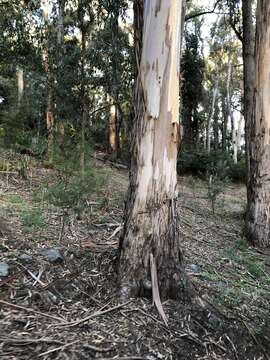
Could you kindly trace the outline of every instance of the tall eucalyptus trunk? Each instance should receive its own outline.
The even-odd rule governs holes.
[[[134,98],[135,112],[130,180],[130,184],[126,203],[124,229],[120,242],[119,279],[121,292],[124,297],[145,295],[150,281],[155,268],[158,277],[157,282],[162,298],[178,298],[184,296],[186,283],[181,246],[181,240],[178,229],[176,208],[177,194],[177,176],[176,171],[177,153],[180,139],[179,132],[179,76],[181,25],[181,0],[149,0],[144,2],[140,0],[134,3],[135,17],[135,40],[136,58],[138,67]]]
[[[259,0],[257,8],[257,25],[256,29],[255,60],[255,87],[253,108],[252,115],[252,126],[250,129],[250,174],[248,204],[247,219],[247,228],[249,240],[257,246],[266,247],[270,247],[270,100],[270,80],[270,4],[269,0]]]
[[[249,185],[251,176],[250,172],[250,168],[251,134],[253,125],[252,124],[253,101],[254,93],[255,69],[255,56],[254,52],[255,48],[255,31],[253,22],[253,18],[252,7],[254,0],[243,0],[242,3],[243,27],[243,53],[244,75],[244,108],[245,130],[246,155],[247,171],[247,193],[248,203],[250,200],[251,190],[249,189],[250,185]]]

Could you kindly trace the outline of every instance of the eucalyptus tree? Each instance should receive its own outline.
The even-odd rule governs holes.
[[[129,193],[126,203],[124,229],[120,242],[119,279],[121,292],[124,297],[144,295],[152,279],[153,300],[157,303],[158,287],[163,298],[174,297],[180,297],[184,295],[185,276],[181,246],[181,240],[178,229],[176,208],[177,196],[177,176],[176,172],[177,152],[179,141],[179,75],[182,1],[174,0],[154,0],[146,1],[138,0],[134,2],[135,12],[135,47],[138,67],[134,98],[135,113]]]
[[[255,87],[253,108],[252,115],[252,122],[250,144],[250,174],[248,204],[247,228],[249,239],[257,246],[270,247],[270,146],[270,104],[269,100],[270,92],[270,84],[269,80],[270,76],[270,2],[267,0],[258,0],[257,11],[256,39],[255,42]]]

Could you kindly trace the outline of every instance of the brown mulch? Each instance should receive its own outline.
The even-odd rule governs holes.
[[[128,182],[127,171],[107,168],[109,182],[101,197],[106,197],[106,202],[89,198],[89,209],[79,220],[75,214],[70,213],[62,230],[62,213],[59,209],[42,204],[45,227],[27,229],[23,226],[20,216],[21,207],[36,207],[31,194],[53,176],[53,170],[44,168],[42,164],[32,163],[31,176],[25,181],[15,174],[8,176],[0,175],[1,194],[0,247],[0,261],[6,261],[11,267],[9,277],[0,278],[0,360],[21,359],[116,359],[120,360],[143,359],[147,360],[208,359],[262,360],[270,358],[270,349],[266,338],[269,324],[266,320],[269,315],[269,298],[268,267],[263,268],[266,273],[264,280],[253,277],[244,264],[229,256],[232,252],[254,258],[267,264],[267,256],[247,247],[242,251],[234,245],[241,238],[243,221],[241,213],[245,204],[243,187],[230,185],[220,197],[216,214],[212,214],[205,190],[205,184],[199,180],[196,189],[190,187],[190,178],[180,178],[179,213],[183,246],[185,250],[188,273],[194,285],[197,295],[193,302],[184,303],[168,301],[163,304],[169,323],[168,328],[164,325],[150,299],[135,299],[127,302],[119,297],[117,293],[115,261],[117,257],[117,243],[122,221],[122,203]],[[39,249],[60,247],[64,260],[54,263],[39,255]],[[12,194],[21,197],[22,203],[12,203],[8,200]],[[31,255],[33,259],[27,263],[18,259],[23,254]]]

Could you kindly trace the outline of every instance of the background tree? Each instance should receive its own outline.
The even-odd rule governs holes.
[[[257,17],[256,33],[255,84],[255,94],[254,99],[252,124],[250,144],[251,148],[250,157],[250,177],[248,203],[248,209],[247,228],[249,240],[258,246],[265,246],[269,247],[270,243],[270,188],[269,183],[270,167],[269,160],[270,140],[269,136],[270,130],[269,100],[270,86],[269,82],[270,70],[270,9],[270,3],[265,0],[258,0]]]

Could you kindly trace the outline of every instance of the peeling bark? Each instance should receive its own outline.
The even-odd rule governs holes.
[[[252,121],[253,123],[251,134],[250,159],[250,175],[247,226],[248,236],[250,241],[257,246],[270,247],[270,104],[269,100],[270,92],[270,84],[269,80],[270,76],[270,2],[267,0],[258,0],[257,15],[255,73],[255,84],[254,101]]]
[[[142,12],[143,6],[143,1],[135,1],[135,43],[138,71],[134,97],[135,105],[135,117],[133,151],[130,176],[130,185],[126,204],[124,229],[120,242],[119,279],[122,296],[141,296],[147,294],[149,282],[151,278],[150,265],[150,256],[153,255],[157,268],[159,288],[162,298],[181,298],[185,292],[186,279],[183,267],[183,259],[178,231],[176,209],[177,192],[176,188],[177,184],[176,166],[179,137],[179,83],[181,11],[181,1],[173,0],[152,1],[145,1],[144,17]],[[143,35],[141,31],[144,18]],[[142,48],[139,46],[143,38]]]

